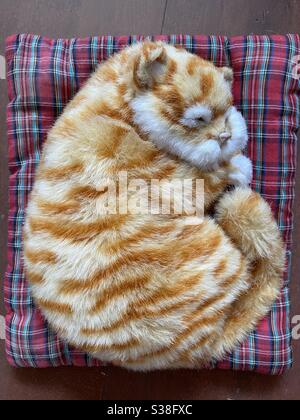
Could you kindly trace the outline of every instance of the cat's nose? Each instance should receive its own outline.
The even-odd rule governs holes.
[[[231,138],[231,134],[227,132],[223,132],[219,135],[219,139],[222,143],[227,141]]]

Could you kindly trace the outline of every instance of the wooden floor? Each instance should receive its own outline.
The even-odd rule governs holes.
[[[0,0],[0,55],[4,55],[4,38],[11,33],[29,32],[54,37],[76,37],[105,34],[155,34],[160,33],[219,34],[232,35],[252,33],[265,34],[300,32],[300,0],[50,0]],[[175,399],[300,399],[300,341],[294,342],[295,366],[291,371],[281,378],[266,377],[250,374],[215,371],[211,372],[181,371],[144,374],[130,373],[116,368],[94,369],[14,370],[7,365],[4,354],[4,342],[0,341],[0,399]],[[7,103],[5,81],[2,79],[0,93],[0,135],[0,192],[0,261],[1,279],[5,268],[7,208],[7,151],[5,129],[5,107]],[[295,238],[293,266],[292,305],[293,314],[300,314],[300,284],[298,274],[300,270],[300,180],[297,187]],[[1,299],[0,314],[5,314]],[[300,163],[300,152],[297,159]]]

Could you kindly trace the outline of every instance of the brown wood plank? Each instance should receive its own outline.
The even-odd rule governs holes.
[[[213,34],[233,35],[248,34],[252,33],[259,34],[290,33],[295,33],[299,32],[299,26],[300,2],[297,0],[252,0],[248,1],[238,0],[169,0],[167,5],[166,16],[163,28],[163,33]]]
[[[4,349],[4,343],[0,341],[0,400],[59,400],[63,399],[72,400],[101,400],[105,378],[101,369],[77,368],[30,369],[14,369],[9,367],[3,357]]]
[[[116,35],[161,33],[166,0],[90,0],[86,1],[80,0],[26,0],[26,4],[21,0],[1,0],[1,38],[0,49],[3,51],[5,37],[13,33],[30,33],[53,37],[84,37],[94,35]]]
[[[258,400],[278,400],[299,399],[299,390],[293,377],[296,378],[295,373],[290,373],[283,377],[276,377],[255,375],[249,372],[209,371],[197,371],[191,370],[167,371],[147,373],[132,373],[119,369],[106,368],[107,376],[104,384],[103,399],[108,400],[120,399],[121,400],[158,399],[181,400]],[[117,384],[124,384],[118,387]]]

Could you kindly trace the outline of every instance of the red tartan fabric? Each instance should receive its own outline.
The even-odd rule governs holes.
[[[101,364],[60,341],[47,325],[31,300],[30,291],[23,272],[22,255],[22,228],[28,197],[33,184],[35,171],[48,130],[62,111],[67,102],[71,99],[99,63],[128,44],[138,41],[143,37],[98,37],[82,39],[56,40],[30,35],[15,35],[8,38],[6,52],[9,101],[7,116],[9,151],[10,193],[8,256],[8,266],[5,278],[6,332],[6,350],[9,363],[14,366],[25,367],[45,367],[66,365],[93,366]],[[155,39],[182,45],[190,51],[212,61],[219,66],[229,65],[233,67],[235,79],[234,86],[235,104],[242,112],[248,123],[250,138],[248,153],[254,164],[254,175],[253,188],[261,193],[271,204],[287,246],[287,269],[281,296],[268,316],[239,348],[222,362],[212,366],[227,369],[251,370],[268,374],[280,374],[292,365],[289,315],[289,277],[292,225],[292,207],[294,195],[296,154],[296,131],[299,125],[299,81],[296,76],[294,57],[300,54],[300,39],[298,35],[278,36],[256,36],[240,37],[196,36],[156,36]]]

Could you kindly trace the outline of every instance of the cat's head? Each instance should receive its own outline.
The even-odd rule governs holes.
[[[232,91],[233,73],[229,67],[218,68],[211,63],[188,52],[163,43],[155,43],[147,42],[139,45],[133,72],[133,82],[135,86],[135,97],[131,102],[135,122],[160,148],[168,149],[169,142],[182,141],[191,145],[199,145],[214,139],[214,145],[219,148],[218,153],[212,153],[212,160],[228,159],[233,153],[244,147],[247,141],[246,128],[237,115],[233,116],[234,112]],[[243,131],[243,141],[238,143],[232,136],[239,137],[239,130]],[[234,127],[234,120],[239,120],[238,124]]]

